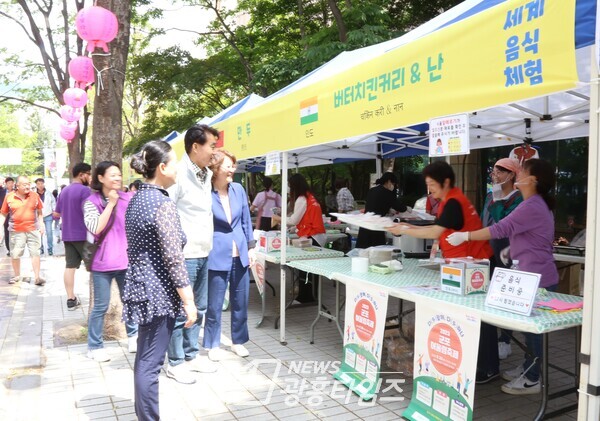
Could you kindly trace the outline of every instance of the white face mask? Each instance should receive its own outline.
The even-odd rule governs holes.
[[[502,183],[492,184],[492,196],[494,201],[498,201],[503,200],[508,196],[503,193],[502,186],[505,182]]]
[[[494,201],[497,201],[506,199],[510,194],[505,194],[502,189],[503,185],[508,182],[511,178],[509,174],[506,179],[502,182],[498,183],[493,183],[492,186],[492,196]]]

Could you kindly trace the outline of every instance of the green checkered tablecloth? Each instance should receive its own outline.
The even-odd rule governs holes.
[[[461,296],[440,291],[428,290],[415,292],[417,297],[413,301],[417,302],[421,299],[434,300],[469,308],[480,314],[482,321],[504,328],[533,333],[544,333],[581,325],[583,314],[582,309],[564,312],[556,312],[534,308],[530,316],[521,315],[485,306],[486,294],[477,294],[466,296]],[[545,301],[554,298],[567,302],[579,302],[584,298],[576,296],[548,292],[543,296],[536,297],[536,301]]]
[[[466,296],[455,295],[430,288],[428,286],[439,286],[440,276],[438,271],[419,268],[416,259],[404,259],[404,270],[389,274],[365,273],[353,273],[351,269],[351,258],[330,258],[330,259],[295,261],[287,263],[289,266],[345,283],[361,281],[381,288],[393,296],[418,303],[428,301],[440,301],[441,305],[448,303],[471,309],[481,317],[482,321],[501,327],[521,331],[535,333],[543,333],[577,326],[582,324],[582,311],[554,312],[535,308],[529,317],[485,306],[485,294],[477,294]],[[545,296],[539,297],[535,301],[547,300],[554,298],[569,302],[580,302],[580,297],[548,292]]]
[[[288,262],[298,260],[317,259],[321,259],[337,257],[343,257],[345,253],[330,249],[316,247],[312,246],[307,248],[300,248],[288,246],[286,252],[286,259]],[[268,262],[280,264],[281,262],[281,251],[273,251],[268,253],[258,252],[257,253],[265,256],[265,260]]]

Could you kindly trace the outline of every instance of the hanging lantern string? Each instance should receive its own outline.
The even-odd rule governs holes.
[[[104,71],[110,70],[113,66],[109,67],[99,70],[93,63],[92,65],[97,73],[97,86],[96,93],[97,91],[97,96],[100,96],[100,91],[104,89],[104,87],[102,79],[102,74],[100,74]],[[93,56],[109,56],[112,54],[110,53],[94,53],[90,55]]]
[[[101,73],[105,71],[112,70],[121,74],[125,77],[125,73],[113,68],[113,66],[107,67],[101,70],[97,68],[96,67],[92,61],[92,65],[97,73],[97,86],[100,89],[96,88],[97,96],[101,95],[100,94],[100,91],[104,89],[104,87]],[[93,52],[92,57],[96,55],[101,56],[109,56],[112,54],[110,53],[94,53]]]

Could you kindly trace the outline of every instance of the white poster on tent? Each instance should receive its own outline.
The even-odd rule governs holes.
[[[429,157],[438,157],[452,155],[464,155],[470,153],[469,129],[469,118],[467,114],[460,114],[436,118],[429,121]]]
[[[0,165],[22,165],[22,149],[18,148],[0,148]]]
[[[277,175],[281,173],[281,152],[271,152],[266,155],[265,175],[269,176],[270,175]]]
[[[413,394],[408,407],[401,416],[410,420],[468,421],[473,419],[474,391],[480,327],[480,317],[466,309],[444,303],[443,307],[430,302],[421,302],[416,307],[413,383]]]

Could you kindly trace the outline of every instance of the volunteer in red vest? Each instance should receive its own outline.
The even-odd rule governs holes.
[[[300,174],[294,174],[289,180],[290,201],[294,203],[292,213],[287,219],[287,226],[296,226],[296,230],[299,237],[311,238],[314,245],[324,247],[326,242],[326,237],[321,208],[320,204],[312,194],[305,178]],[[277,222],[281,220],[280,216],[274,215],[273,220]]]
[[[301,174],[298,173],[291,176],[288,181],[290,194],[290,200],[293,204],[293,212],[287,219],[287,226],[296,226],[297,236],[312,239],[313,245],[324,247],[326,243],[326,237],[322,214],[321,206],[311,192],[306,180]],[[313,300],[312,287],[308,284],[304,282],[300,282],[300,291],[297,300],[301,302],[308,302]],[[274,215],[273,220],[277,222],[281,220],[280,216]]]
[[[433,239],[438,239],[442,253],[445,258],[465,257],[470,256],[474,258],[490,258],[494,254],[488,241],[471,241],[455,246],[450,245],[445,239],[454,232],[463,232],[477,230],[482,227],[481,221],[474,207],[460,189],[454,186],[455,180],[455,175],[450,165],[444,161],[435,161],[424,168],[423,173],[427,187],[433,197],[440,200],[437,217],[434,225],[426,226],[416,226],[406,223],[399,223],[387,229],[396,235],[407,235],[418,238]]]

